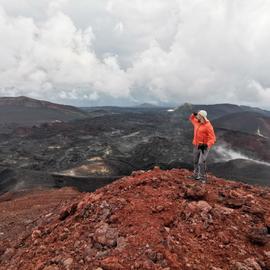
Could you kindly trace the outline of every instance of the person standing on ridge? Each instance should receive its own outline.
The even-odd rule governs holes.
[[[193,151],[194,165],[194,169],[193,174],[190,178],[202,181],[204,184],[207,180],[206,169],[206,162],[209,151],[216,141],[215,133],[212,125],[207,118],[207,112],[204,110],[200,110],[198,113],[194,112],[190,115],[189,119],[194,127],[194,134],[193,143],[194,147]]]

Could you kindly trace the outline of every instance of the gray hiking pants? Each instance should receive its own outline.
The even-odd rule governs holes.
[[[196,177],[205,178],[206,178],[206,161],[209,151],[209,149],[205,150],[204,149],[204,153],[199,149],[195,146],[194,147],[193,151],[194,163],[194,174]]]

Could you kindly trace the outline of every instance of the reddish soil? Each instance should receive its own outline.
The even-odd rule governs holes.
[[[3,250],[3,246],[11,246],[18,242],[18,238],[22,239],[30,234],[33,228],[42,223],[44,217],[53,218],[54,212],[59,207],[74,198],[78,198],[81,193],[71,188],[64,188],[60,189],[36,190],[30,192],[28,191],[11,193],[7,193],[1,196],[0,197],[0,255]]]
[[[250,185],[219,179],[211,175],[207,184],[202,184],[196,181],[188,179],[189,171],[176,169],[164,171],[157,168],[151,171],[145,172],[138,171],[92,193],[85,194],[80,198],[73,198],[66,204],[50,210],[51,214],[37,214],[33,216],[42,216],[39,220],[39,225],[34,228],[31,234],[22,238],[11,246],[1,246],[0,270],[31,269],[41,270],[84,269],[112,270],[121,269],[144,269],[223,270],[231,269],[240,270],[263,270],[270,269],[270,212],[269,208],[270,198],[269,188],[254,187]]]

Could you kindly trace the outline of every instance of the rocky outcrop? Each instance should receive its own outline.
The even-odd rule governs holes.
[[[0,269],[29,269],[49,270],[72,269],[94,269],[98,270],[113,269],[168,269],[227,270],[263,270],[270,269],[270,213],[269,206],[270,194],[268,188],[262,188],[220,179],[210,175],[207,185],[188,179],[190,172],[186,170],[173,169],[165,171],[156,168],[150,171],[138,171],[92,193],[86,193],[83,197],[58,208],[53,212],[59,216],[48,221],[46,216],[42,217],[43,222],[40,226],[36,227],[28,237],[22,239],[12,246],[0,248]]]

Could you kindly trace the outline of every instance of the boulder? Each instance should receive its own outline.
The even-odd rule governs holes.
[[[117,243],[118,235],[117,229],[115,228],[111,228],[108,223],[102,222],[103,223],[99,224],[94,233],[94,234],[93,238],[95,242],[105,246],[111,247],[115,247]]]

